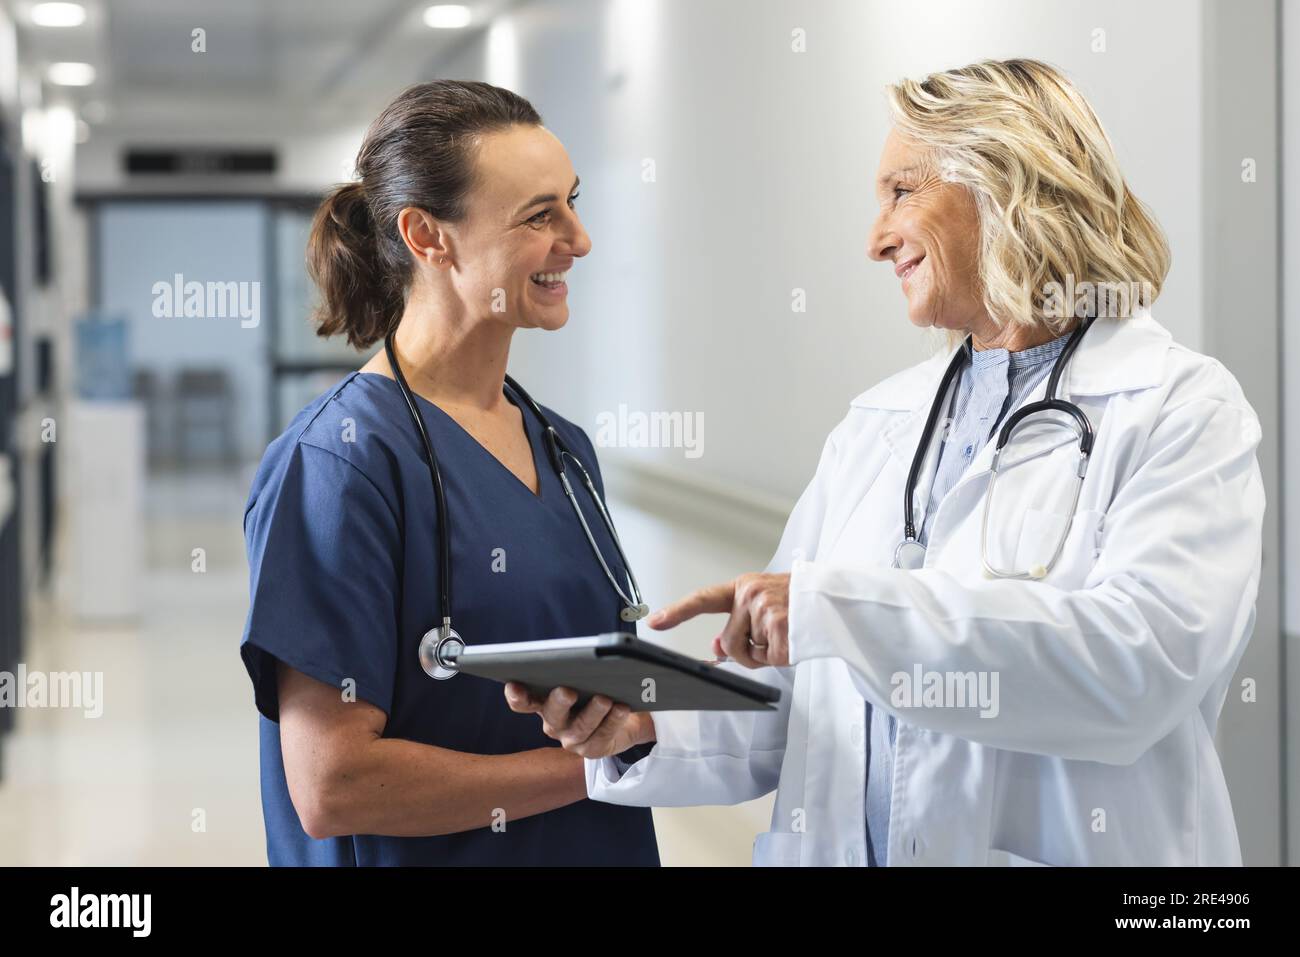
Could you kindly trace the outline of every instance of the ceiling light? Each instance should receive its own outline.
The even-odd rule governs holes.
[[[30,16],[33,23],[38,26],[47,27],[73,27],[81,25],[86,20],[86,12],[84,7],[78,3],[60,2],[42,2],[35,5],[31,10]]]
[[[427,8],[424,13],[424,22],[428,27],[438,29],[448,29],[463,28],[471,22],[471,10],[465,5],[435,5]]]
[[[87,86],[93,83],[95,78],[95,72],[94,67],[87,63],[79,62],[57,62],[51,64],[47,71],[47,79],[53,84],[65,86]]]

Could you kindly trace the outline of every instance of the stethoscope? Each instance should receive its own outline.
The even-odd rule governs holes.
[[[1070,514],[1074,514],[1094,441],[1093,429],[1085,413],[1076,404],[1056,397],[1060,378],[1067,363],[1094,319],[1086,318],[1074,330],[1053,366],[1044,400],[1027,404],[1011,414],[1000,430],[991,462],[989,487],[986,495],[982,520],[980,546],[981,561],[987,574],[995,578],[1038,579],[1045,577],[1061,554],[1069,529],[1067,524],[1048,563],[1023,571],[1007,570],[996,567],[988,560],[986,547],[989,519],[1001,454],[1012,434],[1028,417],[1045,412],[1063,413],[1072,419],[1076,428],[1079,453]],[[918,541],[914,517],[914,493],[941,411],[953,382],[965,363],[972,339],[969,335],[961,347],[956,351],[943,377],[931,407],[909,471],[904,496],[904,538],[895,549],[894,568],[914,570],[924,567],[927,547]]]
[[[649,613],[611,518],[587,470],[564,442],[541,408],[521,386],[508,375],[503,379],[535,416],[543,427],[548,458],[560,481],[602,570],[624,604],[619,616],[625,623],[638,621]],[[455,658],[467,644],[452,626],[451,581],[451,550],[446,499],[439,466],[424,422],[398,363],[393,348],[393,333],[384,339],[387,359],[424,447],[437,509],[440,565],[439,574],[439,605],[441,624],[423,634],[419,647],[419,660],[426,673],[440,681],[456,675]],[[565,458],[576,467],[603,520],[626,572],[631,594],[625,593],[608,566],[579,505],[566,471]]]

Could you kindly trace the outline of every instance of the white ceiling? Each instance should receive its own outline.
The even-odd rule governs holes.
[[[520,0],[463,0],[475,13],[471,26],[461,30],[431,30],[421,22],[429,0],[80,0],[87,11],[87,22],[76,28],[43,28],[31,24],[31,0],[6,0],[19,29],[19,56],[23,68],[43,74],[45,64],[62,60],[89,61],[98,71],[91,88],[46,88],[79,106],[93,101],[106,107],[98,124],[93,107],[89,117],[113,136],[158,136],[236,127],[243,133],[280,132],[293,128],[318,129],[322,123],[337,125],[353,117],[370,116],[406,84],[437,75],[439,62],[502,11]],[[206,30],[206,52],[192,52],[192,30]]]

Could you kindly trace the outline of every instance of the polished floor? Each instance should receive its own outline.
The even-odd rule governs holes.
[[[153,477],[146,496],[144,602],[138,619],[113,625],[82,621],[70,614],[64,577],[33,601],[24,660],[29,671],[98,671],[104,674],[103,715],[95,719],[73,709],[18,709],[16,730],[0,744],[0,865],[260,865],[266,862],[258,789],[257,722],[249,685],[237,652],[246,607],[247,581],[240,524],[247,474]],[[764,545],[728,543],[693,519],[669,520],[616,500],[611,504],[648,601],[656,608],[695,587],[763,567],[769,556]],[[768,826],[771,797],[735,807],[656,810],[662,860],[668,865],[748,865],[753,836]],[[718,622],[699,621],[672,635],[672,647],[703,656]],[[207,570],[198,574],[191,568],[193,549],[204,548]],[[69,542],[61,541],[59,567],[65,567]]]

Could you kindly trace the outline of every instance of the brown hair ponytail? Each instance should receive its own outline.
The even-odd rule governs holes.
[[[315,215],[308,244],[307,262],[309,274],[320,290],[321,301],[313,318],[319,335],[326,337],[345,333],[350,345],[361,349],[382,338],[402,312],[403,291],[385,280],[362,183],[346,183],[332,189]]]
[[[527,100],[508,90],[478,82],[441,80],[409,87],[384,110],[367,131],[355,164],[361,181],[339,185],[328,192],[313,221],[307,247],[307,269],[322,297],[313,317],[319,336],[345,334],[350,345],[362,350],[383,338],[400,320],[412,273],[412,260],[397,230],[397,216],[407,206],[424,209],[437,219],[454,222],[464,217],[466,198],[473,181],[473,150],[480,135],[518,124],[541,125],[541,117]]]

